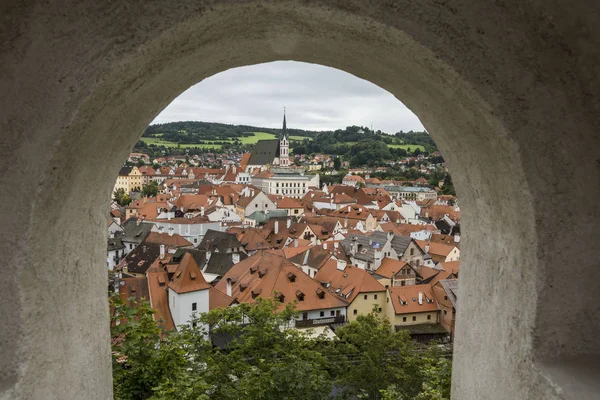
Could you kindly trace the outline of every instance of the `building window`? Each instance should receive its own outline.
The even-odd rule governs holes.
[[[357,315],[358,311],[356,308],[353,312],[354,315]]]
[[[410,253],[411,256],[415,255],[414,254],[414,248],[411,248]]]
[[[335,316],[335,311],[332,310],[330,313],[330,316]]]
[[[192,311],[197,311],[197,303],[195,302],[193,303],[192,304]]]
[[[407,321],[407,317],[403,317],[403,322],[406,322]]]
[[[431,320],[431,316],[429,313],[427,316],[427,320]]]
[[[412,319],[412,321],[416,321],[416,316],[413,316]]]
[[[255,204],[255,207],[258,208],[258,204]]]
[[[130,250],[134,247],[133,246],[132,244],[129,244],[129,248]]]
[[[447,314],[447,310],[443,310],[445,316]]]
[[[320,317],[324,317],[324,311],[321,311],[320,313]]]
[[[368,295],[364,295],[364,300],[367,300],[368,299]]]
[[[382,307],[378,308],[378,312],[382,312],[382,308],[380,308]]]
[[[198,327],[197,326],[197,322],[196,321],[192,322],[193,329],[194,328]]]
[[[444,300],[448,300],[448,298],[446,294],[444,297]]]
[[[374,296],[375,301],[376,300],[377,300],[378,297],[376,293]]]

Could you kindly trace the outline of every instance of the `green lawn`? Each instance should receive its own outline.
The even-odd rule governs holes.
[[[420,145],[402,144],[388,144],[388,147],[391,148],[401,148],[407,150],[409,147],[412,152],[418,148],[422,151],[424,151],[424,146]]]
[[[277,139],[277,137],[275,134],[263,132],[251,132],[255,134],[253,135],[255,136],[245,137],[240,137],[239,140],[244,144],[254,144],[258,142],[260,140]]]
[[[291,140],[295,140],[302,141],[305,139],[309,139],[311,142],[313,139],[312,137],[296,136],[289,136],[290,141]]]

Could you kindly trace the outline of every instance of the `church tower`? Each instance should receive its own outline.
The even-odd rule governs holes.
[[[284,110],[283,125],[282,132],[282,136],[280,140],[280,148],[279,163],[281,167],[289,167],[289,139],[288,139],[286,122],[285,107]]]

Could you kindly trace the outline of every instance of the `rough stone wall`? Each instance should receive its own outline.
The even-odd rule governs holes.
[[[0,399],[106,399],[112,397],[107,317],[105,251],[105,213],[118,168],[146,125],[178,94],[204,78],[228,68],[276,60],[299,60],[337,67],[385,88],[417,113],[444,153],[461,199],[463,219],[460,314],[457,321],[453,397],[459,399],[568,399],[579,389],[581,375],[571,374],[581,353],[598,353],[600,270],[597,265],[599,176],[599,76],[600,46],[599,3],[594,1],[476,0],[371,1],[367,0],[245,1],[124,1],[4,1],[0,6],[0,188],[0,249],[4,255],[4,273],[0,285]],[[589,395],[594,380],[587,380],[588,392],[579,391],[577,399]]]

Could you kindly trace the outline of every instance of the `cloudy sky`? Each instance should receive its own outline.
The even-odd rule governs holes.
[[[377,86],[340,70],[313,64],[285,61],[269,63],[231,69],[208,78],[185,91],[157,116],[153,123],[192,120],[252,125],[262,127],[277,128],[281,126],[283,108],[286,107],[288,127],[315,130],[334,130],[351,125],[372,126],[387,133],[394,133],[398,131],[424,130],[418,118],[391,94]]]

